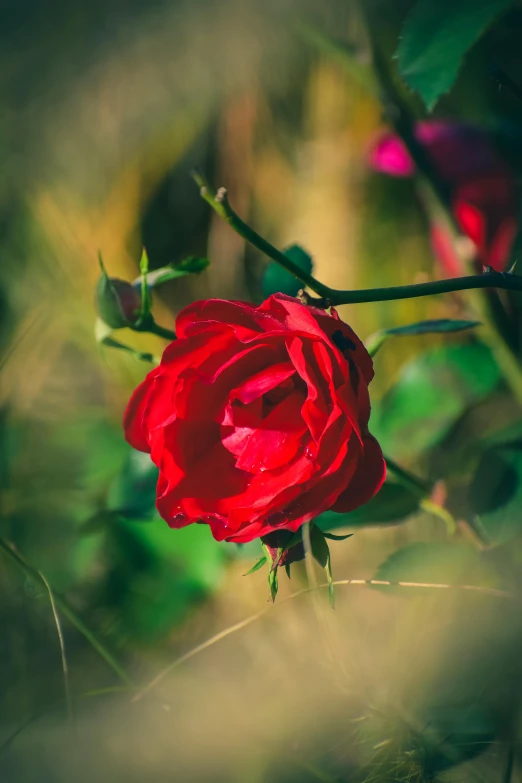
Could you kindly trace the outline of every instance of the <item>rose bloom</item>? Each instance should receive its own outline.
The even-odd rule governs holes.
[[[368,431],[370,408],[368,386],[373,376],[372,360],[360,340],[332,308],[332,314],[302,304],[293,298],[278,293],[256,308],[248,303],[217,300],[199,301],[183,309],[176,321],[178,339],[167,346],[159,366],[152,370],[133,394],[124,415],[125,437],[134,448],[148,453],[158,467],[157,510],[174,529],[196,522],[208,524],[215,539],[243,543],[279,530],[294,531],[328,509],[347,512],[365,503],[380,489],[385,477],[385,464],[380,447]]]
[[[415,134],[418,141],[426,150],[441,178],[450,187],[452,212],[461,230],[474,243],[478,260],[498,271],[503,271],[509,261],[511,248],[517,231],[518,213],[518,199],[515,181],[509,169],[491,144],[487,135],[480,129],[469,125],[439,121],[424,121],[415,125]],[[376,170],[397,177],[411,177],[415,171],[415,166],[403,141],[395,133],[385,132],[375,143],[369,154],[369,164]],[[456,254],[450,237],[441,224],[431,226],[431,238],[434,251],[448,275],[455,276],[465,273],[461,261]]]

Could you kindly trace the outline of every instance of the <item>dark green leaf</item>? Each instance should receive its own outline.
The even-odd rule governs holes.
[[[377,495],[368,502],[354,511],[347,513],[326,512],[313,521],[323,532],[345,527],[355,526],[359,527],[384,524],[395,523],[402,521],[410,515],[418,511],[419,507],[419,497],[400,484],[389,481],[386,481]]]
[[[370,337],[366,342],[366,347],[371,356],[375,355],[386,340],[390,337],[412,336],[419,335],[437,333],[451,333],[463,331],[481,325],[479,321],[444,319],[436,319],[423,321],[400,327],[396,327],[380,331]]]
[[[489,448],[482,456],[469,489],[468,500],[471,511],[477,516],[481,531],[492,544],[505,543],[522,534],[522,440]]]
[[[282,293],[291,296],[296,296],[299,290],[303,287],[303,283],[296,278],[288,271],[275,262],[270,262],[266,268],[263,277],[262,284],[263,294],[267,297],[275,293]],[[308,253],[298,245],[293,245],[283,251],[286,256],[303,271],[309,274],[312,272],[312,259]]]
[[[326,568],[329,560],[329,548],[322,531],[314,523],[310,527],[310,542],[312,555],[323,568]]]
[[[348,538],[353,536],[353,534],[341,535],[337,535],[330,533],[324,532],[323,530],[323,534],[324,538],[331,540],[340,541],[345,540]]]
[[[264,566],[267,561],[267,560],[266,556],[262,556],[254,565],[251,569],[244,574],[244,576],[246,576],[252,574]]]
[[[445,542],[443,543],[414,543],[395,552],[377,569],[373,579],[381,581],[447,584],[453,585],[466,584],[489,586],[495,583],[494,574],[484,562],[476,549],[466,546]],[[405,594],[405,590],[399,587],[395,588],[399,594]],[[387,591],[393,589],[385,587]]]
[[[374,403],[370,428],[379,441],[384,451],[391,453],[398,459],[415,456],[441,441],[455,422],[469,406],[487,397],[497,385],[500,377],[499,370],[489,348],[479,343],[464,345],[455,345],[434,349],[418,357],[403,367],[397,382],[380,402]]]
[[[440,96],[451,88],[458,74],[463,57],[501,13],[512,4],[512,0],[419,0],[405,20],[397,53],[399,71],[409,87],[418,92],[429,110],[433,108]]]

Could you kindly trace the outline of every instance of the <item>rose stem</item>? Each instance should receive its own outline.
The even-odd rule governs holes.
[[[176,340],[177,337],[174,331],[165,328],[161,326],[153,320],[147,320],[143,328],[133,329],[136,331],[141,331],[150,333],[166,339],[170,341]]]
[[[105,660],[117,675],[127,684],[134,687],[134,682],[92,630],[88,627],[64,598],[53,590],[54,606],[59,609]],[[48,592],[49,589],[48,582],[39,571],[35,569],[26,562],[4,539],[0,538],[0,550],[32,581],[42,584]]]
[[[490,268],[484,273],[409,285],[353,290],[341,290],[328,287],[303,271],[281,252],[264,239],[239,218],[230,205],[224,187],[215,192],[199,173],[194,173],[193,177],[201,189],[201,195],[224,220],[236,231],[254,246],[285,268],[298,279],[319,295],[319,299],[311,298],[310,303],[319,307],[398,300],[448,293],[464,290],[493,288],[507,290],[522,291],[522,277],[508,272],[496,272]]]
[[[336,305],[367,303],[408,299],[474,289],[499,289],[517,291],[522,291],[522,276],[514,275],[508,272],[497,272],[488,267],[484,273],[418,284],[381,288],[354,290],[340,290],[330,288],[306,273],[244,222],[233,210],[228,200],[226,189],[221,188],[216,192],[199,172],[193,172],[193,178],[200,187],[201,195],[209,204],[233,229],[254,246],[278,263],[317,294],[319,298],[303,296],[304,300],[309,304],[324,308]],[[490,322],[489,341],[505,377],[516,399],[522,404],[522,373],[520,369],[518,357],[512,353],[499,334],[493,320],[487,317]]]
[[[284,254],[262,237],[242,220],[232,208],[229,203],[226,189],[222,187],[216,192],[199,171],[195,170],[192,174],[193,179],[200,188],[200,194],[214,210],[223,219],[241,236],[262,252],[285,268],[305,285],[324,298],[329,298],[330,289],[307,273],[294,263]]]

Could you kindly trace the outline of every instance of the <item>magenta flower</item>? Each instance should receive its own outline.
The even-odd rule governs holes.
[[[510,170],[492,146],[486,133],[473,126],[443,121],[426,121],[416,124],[415,135],[431,158],[436,169],[450,189],[452,211],[461,230],[475,245],[477,258],[481,264],[491,266],[499,272],[506,268],[517,229],[518,205],[516,185]],[[370,150],[369,163],[374,170],[396,177],[411,177],[415,171],[415,165],[406,147],[400,138],[392,132],[385,132]],[[463,273],[462,265],[441,225],[431,225],[431,236],[433,248],[447,274],[453,276]]]

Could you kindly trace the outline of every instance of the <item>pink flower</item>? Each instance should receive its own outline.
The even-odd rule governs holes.
[[[491,145],[486,133],[473,126],[442,121],[426,121],[416,124],[415,135],[431,158],[436,169],[450,189],[452,212],[463,233],[475,244],[477,258],[481,263],[502,272],[508,262],[518,223],[518,202],[515,182],[510,170]],[[370,150],[369,163],[374,170],[398,177],[411,177],[415,171],[415,165],[403,141],[392,132],[385,132]],[[452,276],[463,273],[462,264],[451,245],[451,240],[441,225],[433,225],[431,229],[432,246],[446,273]]]

